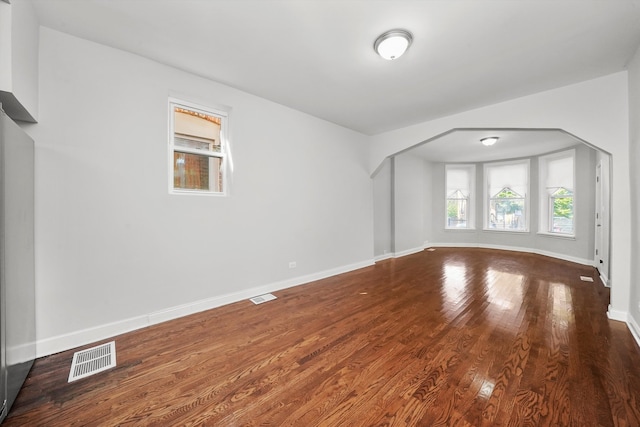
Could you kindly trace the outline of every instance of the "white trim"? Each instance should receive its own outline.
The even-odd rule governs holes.
[[[609,305],[607,313],[607,317],[611,320],[625,322],[634,339],[640,348],[640,326],[629,312],[621,311],[612,309],[611,305]]]
[[[537,235],[545,237],[562,239],[567,240],[571,240],[575,241],[577,239],[576,238],[575,234],[569,234],[555,233],[539,231],[535,233],[537,234]]]
[[[7,365],[11,365],[18,364],[26,362],[33,360],[34,356],[36,352],[36,341],[29,341],[29,342],[20,344],[16,346],[7,347],[6,352],[6,361]]]
[[[391,253],[385,253],[387,254],[379,255],[374,257],[374,262],[377,262],[392,258],[393,258],[393,254]]]
[[[379,262],[387,259],[394,258],[398,258],[406,256],[413,254],[418,253],[431,246],[426,240],[423,246],[422,246],[409,249],[398,252],[379,255],[374,258],[374,262]]]
[[[524,230],[506,229],[500,229],[484,228],[480,231],[494,233],[500,233],[515,234],[519,235],[531,233],[529,229]]]
[[[593,266],[594,262],[595,261],[562,254],[530,248],[518,247],[502,245],[498,245],[479,243],[431,243],[430,247],[476,247],[480,248],[504,250],[510,251],[530,253],[546,256],[584,265]]]
[[[609,278],[604,274],[598,270],[600,274],[600,278],[602,282],[605,286],[610,288],[611,287],[610,285]],[[594,262],[593,266],[596,268],[597,268],[595,261]]]
[[[373,259],[359,262],[281,281],[236,292],[205,299],[168,308],[143,315],[130,318],[40,340],[36,341],[36,357],[39,358],[109,338],[149,326],[247,299],[255,296],[273,292],[311,282],[374,265]]]
[[[635,340],[639,347],[640,347],[640,327],[631,314],[629,312],[628,316],[628,320],[627,323],[630,331]]]
[[[629,317],[627,312],[625,311],[615,310],[609,305],[607,313],[607,316],[609,319],[623,322],[627,322],[628,318]]]
[[[57,353],[85,345],[121,334],[129,332],[149,326],[148,317],[143,315],[106,324],[52,337],[36,341],[36,358],[42,357]]]
[[[422,251],[426,248],[424,246],[420,246],[420,247],[404,250],[405,251],[396,252],[393,254],[393,258],[397,258],[417,253]]]

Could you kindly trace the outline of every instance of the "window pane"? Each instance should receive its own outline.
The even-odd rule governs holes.
[[[526,229],[525,204],[525,199],[521,198],[506,198],[502,199],[498,198],[494,198],[490,200],[490,209],[489,228],[493,229],[514,230],[521,231]]]
[[[553,207],[552,225],[551,232],[573,234],[573,197],[552,197]]]
[[[447,202],[447,227],[454,228],[467,228],[467,199],[448,199]]]
[[[174,152],[174,188],[179,189],[200,190],[216,192],[220,192],[222,187],[222,159],[220,158],[186,153]]]
[[[174,145],[216,152],[221,152],[221,118],[213,115],[205,114],[201,112],[176,106],[173,110],[174,112]]]
[[[487,229],[525,232],[529,229],[527,214],[527,210],[529,183],[529,160],[515,162],[488,164],[484,165],[485,177],[485,187],[488,192],[487,197],[486,225]]]
[[[445,167],[445,176],[446,186],[445,190],[446,216],[445,228],[450,229],[465,229],[474,228],[474,216],[473,207],[475,180],[475,165],[451,165],[447,164]]]
[[[543,233],[554,233],[571,235],[575,234],[574,213],[574,197],[575,185],[574,181],[575,163],[575,149],[563,152],[539,157],[540,185],[539,213],[539,230]]]
[[[174,138],[174,144],[177,146],[208,151],[220,152],[220,146],[213,143],[214,142],[203,140],[197,140],[189,138],[183,138],[176,136]]]

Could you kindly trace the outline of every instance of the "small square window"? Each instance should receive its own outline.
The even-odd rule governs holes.
[[[216,111],[178,100],[170,100],[170,133],[169,137],[170,155],[170,193],[225,194],[226,181],[227,151],[226,141],[227,113]]]

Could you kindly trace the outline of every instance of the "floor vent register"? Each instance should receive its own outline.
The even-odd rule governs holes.
[[[68,382],[70,382],[93,375],[116,366],[116,358],[115,341],[114,341],[74,353],[73,359],[69,375]]]

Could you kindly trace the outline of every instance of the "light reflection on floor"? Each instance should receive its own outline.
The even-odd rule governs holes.
[[[467,267],[464,263],[448,262],[443,265],[442,275],[443,279],[442,291],[444,314],[450,320],[459,315],[459,306],[465,303],[465,299],[470,295],[468,286],[480,286],[484,288],[483,294],[488,304],[482,314],[485,319],[493,324],[499,323],[510,325],[517,320],[522,305],[526,287],[525,279],[523,275],[501,270],[496,267],[488,268],[484,273],[484,279],[482,283],[471,283],[468,276]]]

